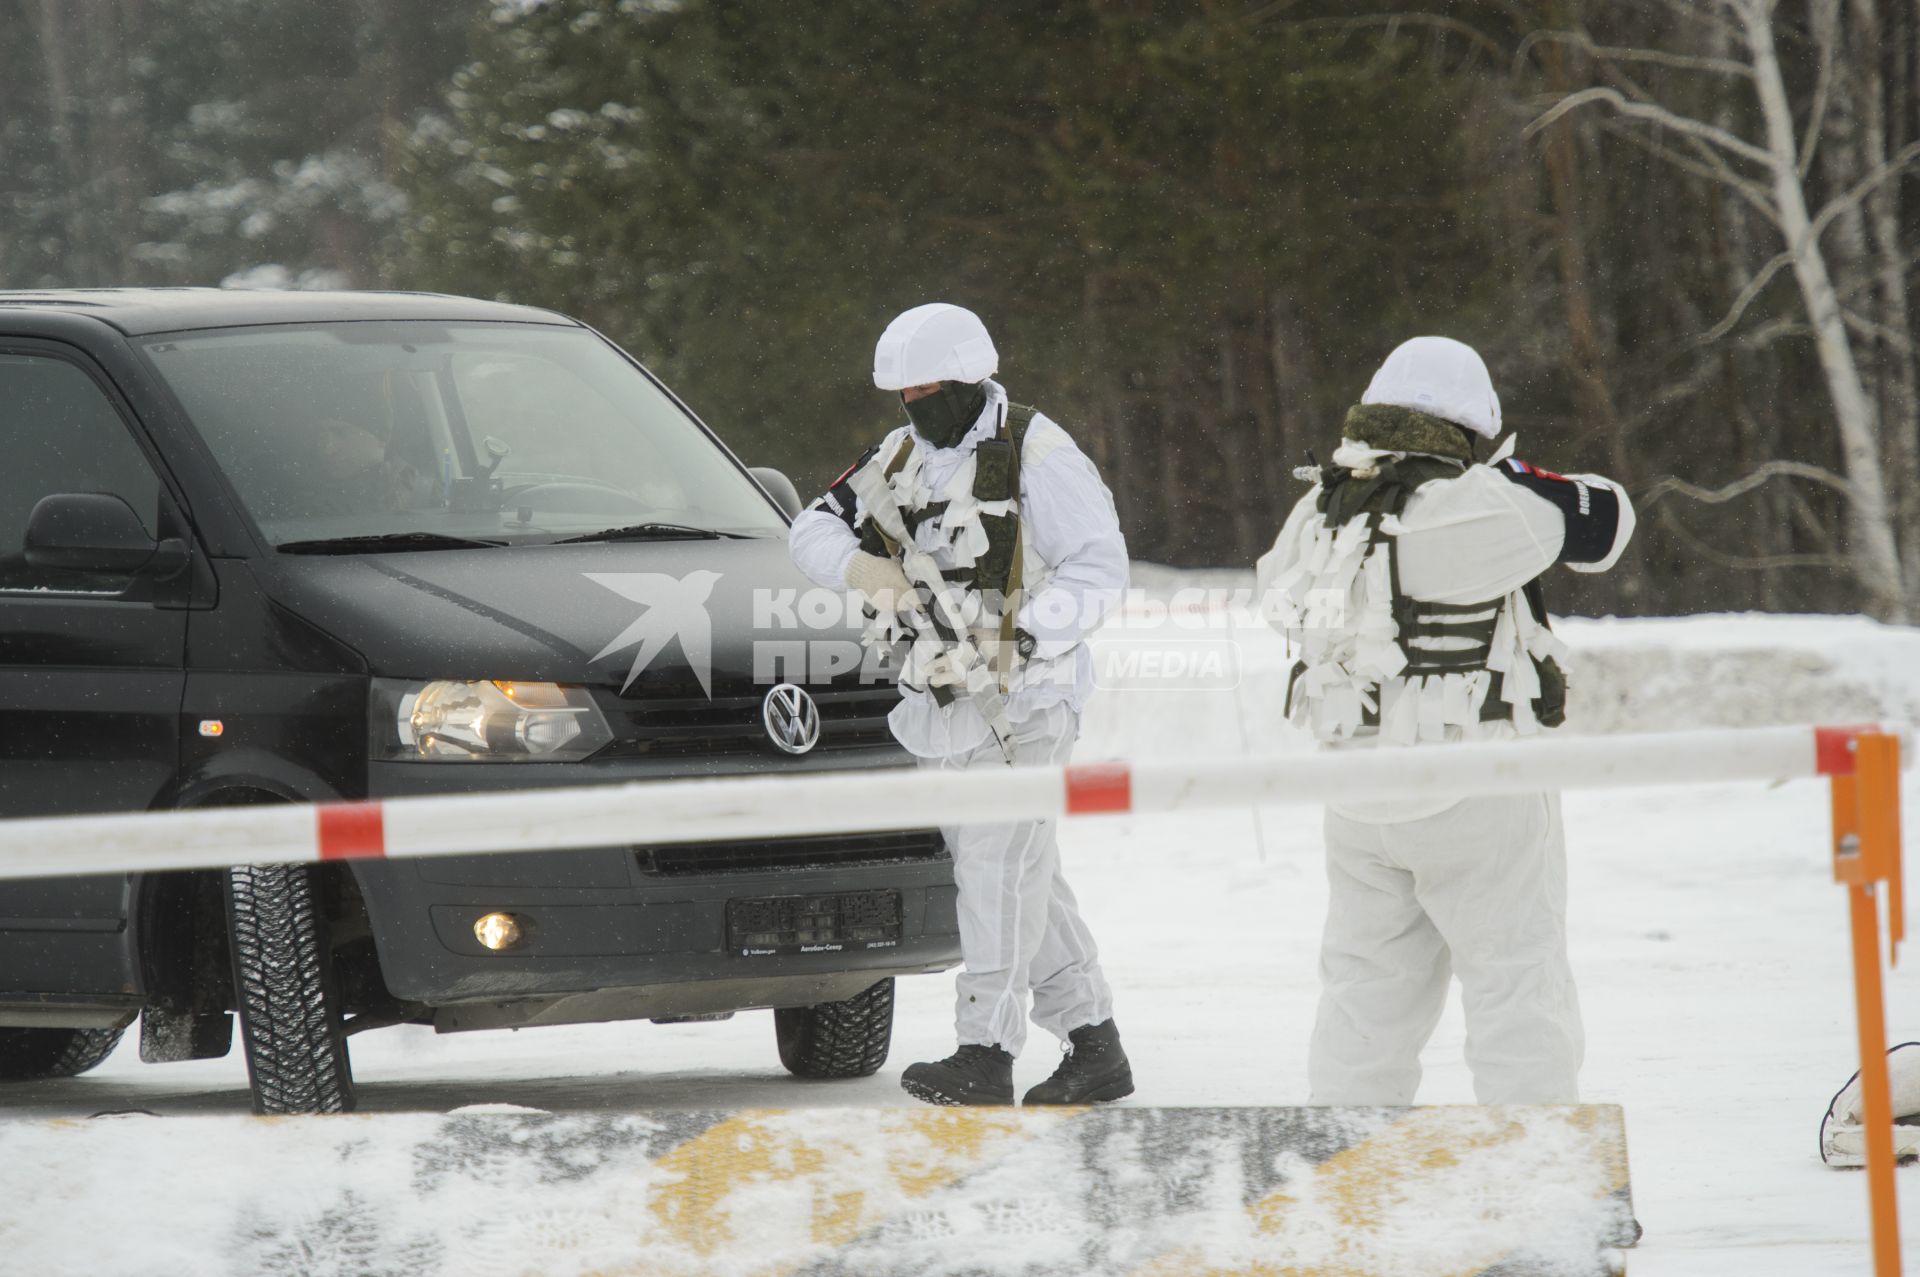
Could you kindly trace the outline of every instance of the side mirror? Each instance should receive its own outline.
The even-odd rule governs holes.
[[[102,493],[73,493],[45,496],[35,505],[27,521],[23,551],[28,564],[41,569],[121,575],[171,576],[186,566],[189,556],[185,542],[172,538],[156,543],[132,509],[120,496]]]
[[[795,486],[781,471],[768,467],[752,467],[749,471],[776,504],[780,506],[790,519],[797,517],[802,509],[802,502]]]

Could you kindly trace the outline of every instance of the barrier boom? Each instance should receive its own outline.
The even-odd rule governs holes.
[[[1413,798],[1828,777],[1832,782],[1834,876],[1849,889],[1876,1277],[1895,1277],[1900,1268],[1879,951],[1879,889],[1885,885],[1892,943],[1904,935],[1898,781],[1903,759],[1900,734],[1872,727],[1783,727],[1453,745],[1449,747],[1334,750],[1312,754],[962,771],[834,772],[647,782],[327,804],[0,820],[0,879],[218,868],[247,864],[496,853],[850,833],[1104,813],[1160,813],[1383,796]]]
[[[882,784],[871,771],[681,779],[325,804],[0,820],[0,880],[59,875],[143,872],[360,858],[462,855],[868,832],[977,822],[985,812],[1000,821],[1115,812],[1146,814],[1389,795],[1406,798],[1743,781],[1778,781],[1832,774],[1838,757],[1851,767],[1851,754],[1833,745],[1861,729],[1783,727],[1466,744],[1443,748],[1350,749],[1305,754],[1044,767],[886,773]]]
[[[1898,736],[1863,731],[1846,739],[1828,735],[1823,760],[1831,780],[1834,875],[1847,888],[1851,928],[1874,1265],[1875,1277],[1896,1277],[1901,1271],[1890,1092],[1879,946],[1879,887],[1887,886],[1890,961],[1897,961],[1897,946],[1904,937],[1904,898],[1900,827],[1899,775],[1902,753]]]

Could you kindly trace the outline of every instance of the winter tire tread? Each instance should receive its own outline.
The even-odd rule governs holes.
[[[780,1008],[775,1011],[776,1033],[782,1064],[795,1076],[811,1079],[847,1079],[873,1076],[884,1064],[889,1054],[894,1014],[894,980],[889,977],[848,999],[795,1008]]]
[[[98,1066],[113,1052],[124,1032],[124,1027],[111,1029],[19,1028],[0,1028],[0,1081],[25,1081],[76,1076]]]
[[[296,865],[239,866],[228,871],[230,933],[241,1034],[250,1076],[255,1111],[265,1114],[346,1113],[355,1106],[352,1080],[330,970],[331,956],[308,870]]]

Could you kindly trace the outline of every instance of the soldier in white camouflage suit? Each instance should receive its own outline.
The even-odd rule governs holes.
[[[998,353],[979,317],[958,306],[936,303],[907,310],[889,325],[875,349],[874,384],[895,394],[909,421],[895,429],[794,521],[789,542],[795,563],[818,585],[865,595],[875,615],[869,638],[889,643],[902,635],[896,606],[912,592],[907,576],[854,489],[867,482],[886,484],[917,547],[981,610],[970,640],[990,660],[1010,723],[1012,762],[1057,765],[1067,762],[1093,682],[1086,637],[1117,605],[1128,580],[1128,558],[1110,495],[1092,463],[1060,426],[1036,410],[1012,404],[997,381]],[[1090,932],[1060,871],[1054,821],[956,826],[943,830],[954,857],[964,969],[957,981],[957,1052],[944,1060],[911,1065],[901,1081],[910,1094],[938,1104],[1011,1104],[1012,1065],[1025,1040],[1029,996],[1034,1022],[1063,1040],[1070,1051],[1052,1076],[1026,1093],[1025,1104],[1074,1104],[1120,1098],[1133,1090],[1130,1067],[1113,1022],[1112,997]],[[928,768],[1000,767],[1010,760],[973,701],[955,691],[953,672],[935,644],[919,642],[901,675],[902,700],[889,719],[896,738]]]
[[[1259,586],[1268,615],[1297,648],[1286,713],[1330,748],[1428,744],[1532,736],[1563,721],[1566,689],[1538,578],[1557,563],[1582,572],[1602,572],[1617,562],[1635,526],[1631,506],[1618,485],[1594,475],[1561,477],[1510,457],[1512,442],[1476,464],[1475,443],[1500,435],[1500,403],[1481,357],[1459,341],[1421,336],[1395,349],[1345,420],[1340,446],[1259,564]],[[1461,982],[1467,1029],[1466,1056],[1482,1103],[1574,1103],[1585,1041],[1567,951],[1565,842],[1557,793],[1330,803],[1325,823],[1330,902],[1319,963],[1323,992],[1310,1047],[1310,1095],[1319,1104],[1407,1105],[1420,1079],[1419,1055],[1442,1010],[1451,975]]]

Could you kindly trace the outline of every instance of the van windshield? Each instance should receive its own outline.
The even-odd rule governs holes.
[[[188,414],[268,541],[279,547],[354,539],[356,544],[545,543],[613,529],[655,524],[723,535],[784,536],[784,524],[768,499],[656,384],[595,335],[582,329],[524,324],[353,322],[218,330],[153,338],[143,347]]]

